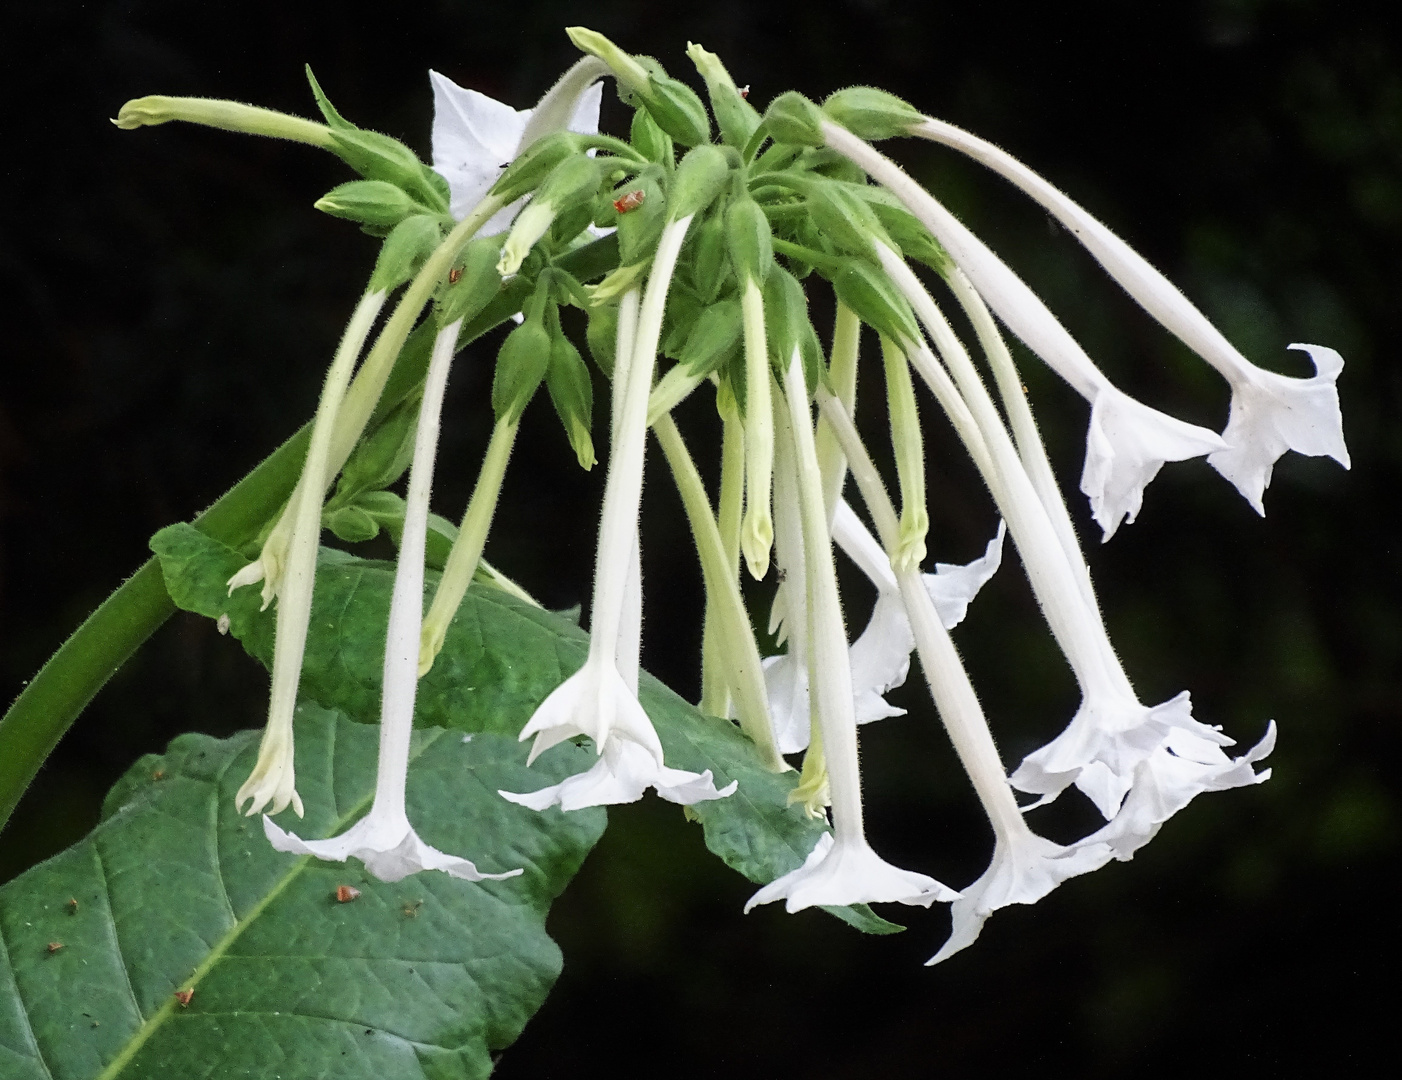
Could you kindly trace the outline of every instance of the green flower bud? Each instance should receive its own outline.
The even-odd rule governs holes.
[[[341,540],[348,543],[356,543],[370,540],[379,534],[380,527],[376,519],[364,510],[352,505],[342,507],[324,514],[322,523],[324,527],[328,528]]]
[[[650,161],[668,168],[674,167],[675,159],[673,139],[659,127],[646,110],[640,108],[634,112],[630,135],[631,145]]]
[[[688,43],[687,53],[706,83],[709,97],[725,143],[736,148],[745,148],[761,122],[760,115],[741,94],[720,59],[697,44]]]
[[[399,186],[436,212],[448,212],[448,202],[439,185],[430,180],[428,174],[432,173],[406,145],[381,133],[354,128],[334,128],[332,132],[332,151],[366,179],[383,181]]]
[[[725,220],[722,214],[714,214],[692,229],[691,256],[688,267],[691,284],[702,301],[708,303],[714,301],[727,278]]]
[[[902,205],[891,206],[883,202],[873,202],[872,208],[891,239],[904,255],[941,272],[951,263],[944,249],[921,222]],[[877,192],[885,189],[871,188]]]
[[[727,298],[706,307],[694,321],[677,358],[679,364],[685,366],[693,376],[703,377],[718,369],[735,354],[740,345],[743,325],[740,301],[734,298]]]
[[[776,142],[810,146],[824,146],[824,141],[820,127],[825,117],[812,101],[795,91],[788,91],[775,98],[764,114],[764,125]]]
[[[601,173],[599,163],[585,155],[577,154],[564,159],[546,177],[537,189],[531,202],[517,215],[501,253],[497,269],[504,275],[516,273],[533,246],[546,232],[559,215],[583,205],[592,213],[592,202],[600,183]]]
[[[730,173],[729,163],[724,153],[717,147],[708,144],[697,146],[687,152],[678,165],[669,187],[669,222],[695,215],[705,210],[723,190]]]
[[[498,197],[508,205],[538,187],[551,172],[566,159],[582,153],[587,143],[586,137],[570,131],[559,131],[551,134],[534,142],[508,165],[489,193]]]
[[[919,340],[920,331],[908,304],[884,273],[863,259],[844,259],[842,268],[831,277],[838,300],[852,310],[859,318],[882,334],[899,343]]]
[[[876,214],[864,201],[842,185],[836,183],[815,181],[807,189],[806,206],[813,224],[821,235],[838,250],[870,257],[873,253],[873,240],[878,239],[884,242],[888,239]]]
[[[623,50],[602,34],[581,26],[567,27],[566,32],[572,43],[583,52],[597,57],[609,65],[619,82],[636,92],[640,93],[645,89],[650,77],[649,71],[635,58]]]
[[[491,237],[479,237],[468,243],[450,273],[447,284],[439,296],[437,311],[438,324],[445,327],[455,321],[472,319],[494,298],[500,289],[503,278],[496,268],[503,236],[499,234]]]
[[[659,182],[660,170],[650,169],[616,191],[619,202],[630,207],[618,216],[618,234],[620,267],[650,259],[668,216],[667,200]],[[636,192],[642,192],[640,199]]]
[[[640,92],[643,104],[661,129],[683,146],[698,147],[708,144],[711,138],[710,117],[700,97],[686,84],[669,76],[654,74],[647,90]]]
[[[838,91],[827,98],[821,110],[834,120],[863,139],[877,141],[908,134],[911,127],[926,119],[923,114],[905,101],[883,90],[859,86]]]
[[[771,229],[766,215],[753,199],[744,198],[733,201],[725,214],[725,231],[728,254],[737,276],[742,284],[749,279],[764,284],[774,264]]]
[[[496,420],[516,423],[543,380],[550,364],[552,347],[551,337],[542,322],[532,318],[517,326],[507,337],[498,353],[492,391],[492,404]]]
[[[406,219],[398,224],[384,240],[368,287],[370,291],[391,292],[414,277],[424,262],[442,240],[438,218],[421,214]]]
[[[777,265],[764,284],[763,294],[766,329],[771,367],[778,375],[786,371],[795,348],[799,350],[804,368],[806,383],[810,389],[816,387],[822,359],[822,350],[808,315],[807,299],[802,286],[796,278]]]
[[[360,180],[340,184],[314,203],[315,208],[332,216],[359,222],[366,225],[387,230],[413,215],[426,213],[426,209],[395,184],[377,180]]]
[[[673,289],[668,294],[662,332],[662,342],[658,350],[661,355],[674,359],[678,358],[693,327],[706,307],[699,298],[682,289]]]
[[[618,308],[614,305],[599,305],[590,310],[586,334],[586,341],[591,354],[598,366],[608,377],[612,378],[616,349],[618,317]]]
[[[393,408],[384,419],[358,443],[342,470],[334,496],[328,505],[336,506],[361,499],[362,493],[380,489],[394,483],[408,467],[412,458],[414,440],[421,395],[416,392]]]
[[[592,384],[588,370],[578,350],[562,333],[553,338],[546,375],[547,387],[554,407],[564,426],[571,445],[582,469],[591,470],[596,461],[590,433],[593,401]]]

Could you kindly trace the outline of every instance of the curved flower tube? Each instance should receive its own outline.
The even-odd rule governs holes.
[[[898,166],[841,126],[824,120],[821,131],[828,146],[848,158],[893,192],[935,237],[1007,326],[1093,406],[1082,489],[1090,499],[1093,514],[1108,541],[1122,520],[1137,513],[1143,489],[1166,461],[1177,461],[1228,449],[1228,444],[1215,433],[1175,419],[1136,402],[1116,389],[1041,301],[993,252]]]
[[[820,838],[802,866],[755,892],[744,910],[784,898],[789,913],[816,905],[846,905],[864,902],[898,902],[923,906],[954,899],[958,894],[932,878],[892,866],[871,850],[864,832],[851,671],[815,445],[811,414],[799,356],[795,350],[784,380],[783,395],[787,401],[804,541],[807,597],[810,611],[811,642],[810,673],[829,781],[833,832]]]
[[[426,380],[417,430],[399,556],[391,600],[384,665],[378,769],[374,800],[368,815],[341,835],[323,840],[305,840],[280,828],[266,814],[263,819],[265,835],[276,850],[333,861],[359,858],[373,876],[388,883],[429,868],[467,881],[498,880],[522,874],[521,868],[498,874],[483,873],[469,860],[446,854],[421,840],[407,818],[405,800],[410,743],[412,733],[422,615],[424,568],[429,498],[445,387],[461,321],[443,327],[435,343]]]
[[[930,117],[911,127],[910,134],[948,145],[981,162],[1028,194],[1070,231],[1102,266],[1151,316],[1222,374],[1233,388],[1230,418],[1223,435],[1227,448],[1209,455],[1208,460],[1264,517],[1263,494],[1276,460],[1289,449],[1308,456],[1330,456],[1349,469],[1350,460],[1344,440],[1336,382],[1344,363],[1337,352],[1322,346],[1293,344],[1288,347],[1309,352],[1317,372],[1313,378],[1293,378],[1266,371],[1249,362],[1179,289],[1107,227],[1045,179],[1001,149],[957,127]]]
[[[569,801],[571,808],[636,800],[649,785],[670,800],[687,803],[724,797],[734,792],[735,784],[716,790],[709,771],[697,775],[664,768],[662,746],[625,673],[635,679],[636,648],[630,631],[640,615],[630,615],[630,577],[635,574],[638,509],[641,495],[647,430],[647,408],[666,294],[691,214],[666,224],[659,241],[637,324],[631,357],[625,371],[615,371],[614,393],[623,397],[616,413],[600,529],[589,652],[584,666],[547,696],[520,733],[521,741],[535,736],[528,763],[545,750],[573,736],[589,736],[601,760],[589,781],[575,776],[553,787],[526,794],[499,792],[504,798],[539,809]],[[619,749],[606,755],[610,742],[630,741],[645,753]]]
[[[433,169],[449,182],[451,214],[459,221],[468,214],[495,184],[503,169],[531,142],[556,130],[566,129],[583,134],[597,134],[603,86],[597,81],[609,72],[606,66],[591,57],[574,64],[534,109],[518,110],[479,92],[461,87],[436,71],[429,71],[434,97],[434,117],[432,129]],[[525,201],[525,197],[493,214],[478,234],[490,237],[506,230]]]

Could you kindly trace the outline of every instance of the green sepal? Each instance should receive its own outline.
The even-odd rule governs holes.
[[[356,126],[345,119],[331,103],[315,77],[309,64],[305,64],[304,69],[317,105],[328,126],[342,130],[355,130]]]
[[[429,180],[426,174],[431,172],[409,148],[397,140],[377,132],[349,127],[332,129],[333,151],[366,179],[384,181],[401,187],[434,211],[446,212],[449,206],[438,186]]]
[[[412,458],[416,424],[419,411],[420,395],[416,392],[397,404],[379,424],[358,443],[340,474],[334,496],[328,501],[327,510],[334,510],[358,499],[361,493],[385,487],[395,482],[408,467]]]
[[[804,370],[805,381],[810,392],[816,388],[823,359],[821,345],[809,318],[806,295],[799,281],[781,267],[775,265],[763,287],[766,328],[771,366],[781,383],[795,347],[799,350]]]
[[[831,278],[838,300],[852,310],[861,320],[892,340],[901,343],[920,340],[920,332],[909,305],[883,272],[866,261],[854,258],[843,260],[843,266]]]
[[[924,114],[900,98],[886,91],[871,87],[857,86],[837,91],[826,99],[821,109],[824,113],[859,137],[869,141],[878,141],[909,134],[910,128],[926,119]]]
[[[352,505],[324,513],[322,521],[323,526],[330,529],[338,538],[347,543],[357,543],[370,540],[377,536],[380,530],[379,524],[370,514],[356,506]]]
[[[643,198],[639,204],[618,216],[619,265],[630,265],[650,258],[668,217],[668,204],[660,182],[661,170],[654,168],[641,173],[621,189],[616,189],[615,198],[620,198],[632,192],[642,190]]]
[[[631,145],[649,161],[669,169],[675,165],[675,152],[672,138],[658,126],[646,110],[640,108],[634,112],[631,125],[630,138]]]
[[[557,215],[546,235],[551,250],[559,250],[567,246],[589,226],[594,216],[594,205],[592,200],[578,204],[563,211]]]
[[[824,118],[818,106],[797,91],[787,91],[774,99],[766,110],[763,120],[764,126],[776,142],[818,147],[825,145],[820,126]]]
[[[661,355],[677,360],[692,329],[706,306],[699,297],[688,289],[673,287],[668,294],[659,351]]]
[[[451,270],[438,298],[436,310],[438,324],[441,328],[459,320],[470,320],[483,310],[497,294],[502,284],[502,277],[496,268],[505,234],[498,234],[490,237],[478,237],[468,243]]]
[[[714,301],[730,275],[727,257],[724,215],[716,212],[691,229],[690,255],[687,270],[692,284],[701,300],[706,303]]]
[[[602,372],[611,379],[613,370],[617,345],[618,308],[616,304],[596,305],[590,309],[586,335],[586,340],[590,353]]]
[[[738,90],[731,76],[719,58],[699,45],[688,43],[687,54],[705,81],[712,108],[725,143],[738,149],[746,147],[761,123],[760,115]]]
[[[561,162],[575,155],[582,155],[588,141],[585,136],[569,131],[558,131],[537,140],[509,164],[489,193],[498,197],[508,205],[535,189]]]
[[[941,273],[951,264],[948,254],[922,223],[902,205],[889,205],[883,200],[875,200],[870,204],[895,246],[907,257],[924,264]],[[871,190],[884,192],[884,189],[871,188]]]
[[[557,214],[578,205],[591,203],[598,190],[601,180],[601,163],[584,153],[566,156],[547,174],[536,190],[534,201],[551,204]]]
[[[390,232],[383,242],[368,287],[370,291],[391,292],[414,277],[427,259],[442,241],[442,235],[439,220],[435,215],[418,214],[402,221]]]
[[[593,396],[592,383],[588,370],[578,350],[562,332],[552,337],[548,366],[545,377],[550,397],[581,467],[590,470],[596,461],[591,435]]]
[[[808,186],[805,204],[812,224],[820,235],[837,250],[869,257],[874,254],[873,241],[889,242],[877,216],[868,204],[841,184],[823,181],[815,181]]]
[[[741,344],[743,328],[741,305],[736,298],[728,298],[706,306],[693,323],[677,358],[678,362],[686,366],[693,375],[703,377],[720,368]]]
[[[516,423],[545,376],[551,361],[552,338],[545,326],[540,298],[542,290],[548,291],[549,286],[547,281],[539,284],[530,316],[508,335],[498,353],[492,389],[492,404],[496,421]]]
[[[725,231],[727,250],[738,279],[743,282],[749,279],[764,284],[774,264],[771,228],[767,217],[757,202],[747,197],[732,201],[725,215]]]
[[[710,117],[700,97],[686,84],[663,73],[654,72],[645,91],[639,93],[642,103],[661,129],[676,142],[686,147],[698,147],[709,144],[711,136]]]
[[[730,165],[726,155],[717,147],[708,144],[696,146],[687,152],[678,165],[669,185],[669,220],[674,221],[703,212],[725,188],[730,172]]]

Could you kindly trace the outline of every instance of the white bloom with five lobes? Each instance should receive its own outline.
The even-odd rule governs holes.
[[[999,148],[953,125],[929,118],[913,126],[910,133],[956,148],[994,170],[1028,194],[1063,224],[1146,311],[1228,379],[1233,391],[1229,421],[1223,435],[1227,448],[1212,453],[1207,461],[1237,488],[1258,513],[1265,514],[1262,498],[1276,460],[1289,449],[1308,456],[1330,456],[1349,469],[1336,383],[1344,362],[1337,351],[1317,345],[1293,344],[1288,347],[1308,352],[1316,368],[1315,377],[1293,378],[1266,371],[1250,363],[1175,286],[1100,221],[1035,172]]]

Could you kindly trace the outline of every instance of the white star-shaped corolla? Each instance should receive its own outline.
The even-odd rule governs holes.
[[[480,202],[521,149],[535,111],[546,107],[544,102],[535,109],[519,110],[472,89],[461,87],[436,71],[429,71],[434,97],[432,144],[433,168],[448,181],[451,194],[450,211],[460,221]],[[566,129],[584,134],[597,134],[603,85],[596,81],[578,91]],[[525,199],[502,209],[483,226],[478,235],[489,236],[507,230]],[[547,132],[532,132],[536,137]]]

